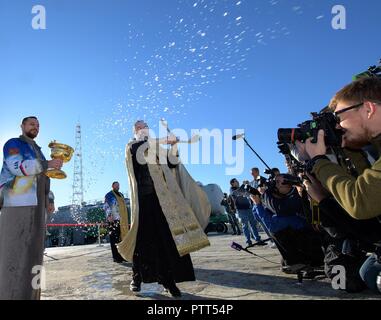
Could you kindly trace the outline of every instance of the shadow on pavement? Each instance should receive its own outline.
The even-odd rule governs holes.
[[[330,282],[325,282],[314,280],[304,280],[302,284],[298,283],[296,275],[292,278],[280,276],[268,275],[221,270],[195,269],[197,280],[211,283],[216,285],[240,289],[244,289],[258,291],[263,293],[274,294],[283,294],[288,296],[293,295],[309,296],[317,298],[321,298],[360,299],[365,299],[376,296],[367,291],[357,294],[349,294],[343,291],[337,291],[332,288]]]

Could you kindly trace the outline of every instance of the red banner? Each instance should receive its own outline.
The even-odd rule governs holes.
[[[92,223],[88,224],[47,224],[47,227],[85,227],[94,226],[98,226],[98,224]],[[104,224],[100,224],[101,227]]]

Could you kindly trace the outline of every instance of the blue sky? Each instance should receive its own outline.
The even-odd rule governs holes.
[[[115,179],[120,181],[122,191],[129,190],[124,161],[124,146],[131,137],[131,126],[137,119],[144,118],[157,130],[160,117],[166,117],[171,128],[181,128],[189,132],[193,129],[244,129],[248,140],[256,150],[270,165],[284,169],[283,160],[276,147],[277,128],[294,126],[310,117],[310,112],[320,110],[337,90],[350,81],[353,74],[360,72],[381,59],[381,46],[379,39],[381,2],[375,0],[355,1],[344,0],[338,3],[346,7],[347,30],[333,30],[331,9],[338,1],[282,0],[261,1],[251,0],[160,0],[66,0],[58,1],[0,0],[0,108],[1,112],[0,147],[10,138],[19,135],[19,122],[26,115],[38,115],[42,127],[37,142],[43,147],[44,154],[49,155],[48,143],[54,139],[74,146],[75,126],[80,120],[83,133],[85,200],[101,199]],[[225,174],[226,165],[186,165],[194,178],[206,184],[217,183],[226,191],[231,177]],[[63,181],[53,181],[52,186],[59,206],[70,203],[72,191],[73,161],[63,167],[70,177]],[[32,7],[38,4],[44,5],[47,13],[47,30],[35,30],[31,27]],[[263,171],[264,167],[248,148],[244,148],[245,169],[239,180],[250,178],[250,167],[257,166]]]

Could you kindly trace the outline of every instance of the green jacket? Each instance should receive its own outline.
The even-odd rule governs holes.
[[[364,220],[373,218],[381,215],[381,157],[376,161],[371,168],[365,169],[361,175],[357,179],[348,174],[346,170],[340,166],[325,159],[318,160],[313,168],[313,172],[326,189],[330,191],[339,204],[355,219]],[[371,141],[373,145],[377,150],[380,156],[381,152],[381,134]]]

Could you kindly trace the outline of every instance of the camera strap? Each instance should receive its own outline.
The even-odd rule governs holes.
[[[318,202],[312,199],[311,200],[311,205],[312,219],[311,224],[314,225],[320,225],[320,211]]]

